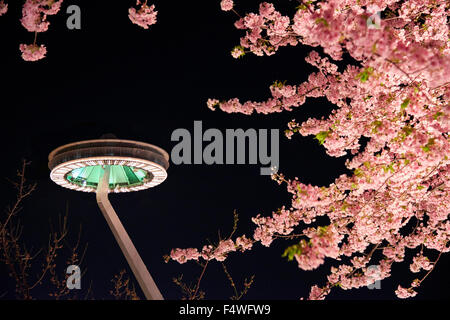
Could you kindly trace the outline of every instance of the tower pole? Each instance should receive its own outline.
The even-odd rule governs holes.
[[[145,265],[118,217],[108,198],[109,188],[110,165],[105,166],[96,191],[96,197],[98,205],[104,216],[130,267],[132,270],[147,300],[162,300],[164,299]]]

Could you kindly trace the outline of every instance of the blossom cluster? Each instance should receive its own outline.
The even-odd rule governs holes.
[[[234,4],[233,0],[222,0],[220,4],[222,10],[225,11],[229,11],[233,9]]]
[[[22,58],[26,61],[36,61],[44,58],[47,52],[45,45],[36,45],[36,39],[37,33],[43,32],[47,31],[50,23],[47,19],[48,16],[57,14],[60,10],[63,0],[56,1],[52,0],[26,0],[22,9],[22,19],[20,20],[23,27],[29,31],[35,33],[35,39],[33,44],[20,44],[19,48],[22,53]]]
[[[196,248],[180,249],[179,248],[171,250],[170,257],[171,259],[180,263],[184,263],[190,260],[198,260],[201,258],[207,261],[214,259],[218,261],[224,261],[229,253],[239,250],[243,252],[252,248],[254,241],[245,237],[245,236],[238,237],[234,242],[232,239],[222,240],[219,242],[217,246],[209,245],[205,245],[200,252]]]
[[[4,15],[8,10],[8,4],[7,4],[2,0],[0,2],[0,16]]]
[[[232,53],[233,57],[240,57],[245,53],[260,55],[274,55],[280,47],[299,44],[321,48],[325,57],[312,50],[304,60],[317,69],[302,83],[292,84],[276,81],[270,86],[271,98],[261,102],[249,101],[241,103],[237,97],[228,100],[208,99],[207,106],[213,110],[219,109],[225,112],[249,114],[254,112],[266,114],[291,110],[304,104],[307,98],[323,97],[336,107],[327,118],[311,118],[301,123],[290,121],[285,135],[290,138],[295,134],[312,135],[331,157],[349,156],[345,166],[353,173],[339,176],[327,186],[315,186],[303,184],[297,178],[287,179],[279,174],[272,177],[279,183],[284,183],[292,197],[291,208],[282,207],[270,216],[257,215],[253,220],[256,225],[253,240],[269,247],[274,239],[291,235],[301,238],[291,251],[300,268],[306,270],[315,269],[328,258],[340,261],[350,258],[350,263],[340,262],[340,266],[332,268],[325,285],[312,287],[309,299],[322,299],[336,286],[345,289],[358,288],[391,276],[391,264],[404,261],[407,251],[420,251],[409,266],[413,273],[432,270],[442,254],[450,251],[450,158],[449,130],[450,126],[450,44],[448,40],[449,26],[446,22],[450,8],[444,2],[428,0],[378,0],[374,6],[371,1],[324,0],[303,2],[292,17],[284,16],[270,3],[261,3],[258,12],[239,17],[234,26],[246,32]],[[422,280],[415,279],[409,288],[398,287],[396,293],[399,298],[415,297]],[[327,217],[329,224],[324,234],[311,227],[319,217]],[[375,29],[369,25],[368,18],[379,12],[383,18]],[[340,71],[335,61],[342,60],[345,52],[353,61]],[[376,278],[368,266],[369,262],[377,264],[379,268]],[[423,249],[436,258],[431,261],[422,254]]]
[[[39,45],[41,46],[34,44],[28,45],[24,44],[20,44],[20,50],[22,53],[22,58],[26,61],[36,61],[41,59],[44,58],[47,52],[46,47],[43,45]]]
[[[315,269],[324,263],[324,259],[327,257],[332,258],[337,258],[339,255],[339,244],[343,236],[338,234],[333,226],[324,228],[319,227],[318,230],[311,228],[303,233],[310,239],[307,243],[304,239],[301,243],[300,250],[294,256],[300,268],[304,270],[311,270]]]
[[[129,19],[135,24],[147,30],[149,26],[155,24],[157,21],[157,11],[153,10],[156,8],[154,5],[148,6],[147,1],[143,2],[137,0],[137,6],[141,6],[137,11],[136,8],[129,8]]]
[[[279,47],[290,45],[294,46],[298,44],[297,35],[293,31],[290,25],[290,18],[276,11],[273,5],[269,3],[262,3],[259,8],[259,14],[251,13],[235,22],[235,28],[246,30],[246,36],[240,39],[240,46],[259,56],[265,55],[273,55],[277,51]]]
[[[44,32],[48,30],[49,24],[47,19],[48,15],[53,15],[58,13],[61,7],[63,0],[56,1],[50,0],[26,0],[23,6],[22,11],[22,15],[21,24],[30,32]]]

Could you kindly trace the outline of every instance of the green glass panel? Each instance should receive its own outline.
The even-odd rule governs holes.
[[[109,186],[112,190],[118,186],[123,187],[129,187],[143,184],[148,179],[148,175],[146,171],[138,168],[116,165],[110,165],[110,173]],[[90,166],[74,169],[66,175],[66,179],[72,183],[81,186],[87,186],[96,188],[98,184],[103,171],[102,166],[99,165],[95,166]]]
[[[124,172],[128,178],[130,184],[135,184],[140,182],[140,179],[136,176],[136,172],[134,172],[132,168],[124,166],[123,168]]]

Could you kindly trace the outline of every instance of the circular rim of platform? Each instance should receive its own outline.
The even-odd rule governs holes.
[[[66,177],[72,170],[89,166],[108,165],[118,165],[132,167],[144,170],[147,174],[153,177],[150,181],[145,182],[141,185],[127,186],[118,186],[113,189],[109,189],[109,193],[120,193],[144,190],[158,185],[164,181],[167,177],[167,170],[169,163],[169,156],[166,151],[156,146],[146,143],[131,140],[111,139],[98,139],[94,140],[86,140],[67,144],[54,149],[49,155],[49,167],[52,162],[56,162],[55,166],[50,167],[51,172],[50,175],[51,180],[63,187],[77,191],[88,192],[96,192],[97,188],[90,186],[83,186],[70,182]],[[151,155],[150,160],[138,157],[125,155],[92,155],[82,156],[83,149],[83,145],[99,144],[99,148],[103,147],[102,143],[110,144],[115,143],[119,145],[112,148],[121,148],[120,144],[135,144],[138,151],[141,146],[143,151],[152,153],[165,160],[167,164],[162,160],[158,160],[162,165],[153,161]],[[68,149],[67,153],[73,152],[75,146],[76,151],[76,146],[80,146],[80,151],[81,155],[79,158],[69,159],[60,163],[54,159],[65,154],[64,149]],[[149,148],[155,151],[148,150]]]
[[[162,154],[166,161],[169,161],[169,155],[165,150],[161,148],[151,144],[138,141],[131,140],[117,139],[95,139],[91,140],[85,140],[71,143],[63,145],[57,148],[52,151],[51,152],[48,157],[49,161],[51,161],[55,156],[57,154],[62,150],[65,149],[79,145],[82,145],[90,143],[102,143],[104,142],[109,143],[113,142],[120,143],[130,143],[147,147],[153,148],[160,152]]]

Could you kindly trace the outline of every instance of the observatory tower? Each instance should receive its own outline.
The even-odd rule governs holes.
[[[95,192],[98,205],[136,278],[147,299],[152,300],[163,300],[162,296],[111,204],[108,198],[109,193],[118,193],[142,190],[153,187],[163,182],[167,177],[167,170],[169,166],[169,155],[162,149],[150,144],[129,140],[109,139],[105,137],[100,139],[83,141],[67,144],[52,151],[49,155],[50,178],[60,186],[78,191],[89,192]]]

